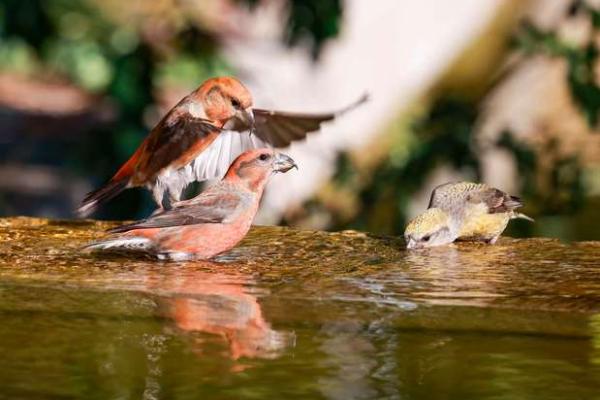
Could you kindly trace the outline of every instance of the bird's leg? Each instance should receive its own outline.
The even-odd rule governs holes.
[[[172,209],[172,205],[173,203],[170,198],[169,196],[164,196],[163,199],[162,203],[162,207],[164,210],[168,210]]]
[[[165,194],[165,186],[157,182],[151,187],[153,199],[157,205],[157,210],[153,213],[158,213],[170,208],[170,204],[164,201],[166,197]]]
[[[485,242],[488,242],[486,243],[492,245],[496,243],[500,235],[497,235],[495,236],[490,239],[489,239]]]
[[[174,191],[171,187],[168,191],[168,196],[165,196],[166,200],[166,201],[163,202],[168,204],[167,205],[168,209],[172,208],[172,204],[179,202],[182,194],[180,189],[175,189]]]

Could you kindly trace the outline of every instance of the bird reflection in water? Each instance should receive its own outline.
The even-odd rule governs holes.
[[[221,337],[228,344],[228,357],[234,360],[242,358],[254,358],[273,359],[282,355],[285,349],[295,344],[295,333],[273,330],[265,318],[257,298],[258,291],[253,288],[254,282],[251,276],[242,273],[232,272],[232,266],[207,262],[182,264],[181,268],[170,269],[151,279],[152,291],[160,295],[162,305],[167,317],[173,320],[174,325],[179,331],[187,333],[204,333]],[[196,354],[202,354],[205,341],[200,336],[194,337],[193,350]]]
[[[501,239],[499,243],[493,246],[488,246],[477,243],[457,243],[442,247],[425,249],[407,253],[405,260],[410,267],[407,278],[410,289],[412,295],[419,297],[431,304],[445,305],[488,306],[493,303],[504,302],[508,301],[507,296],[519,291],[519,285],[513,280],[519,273],[514,267],[515,250],[505,241]],[[420,282],[417,292],[413,287],[413,282]]]

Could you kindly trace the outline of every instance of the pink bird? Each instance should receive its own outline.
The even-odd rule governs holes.
[[[267,149],[258,149],[244,152],[234,160],[223,179],[194,198],[173,204],[172,209],[158,213],[144,220],[115,228],[109,231],[112,235],[106,239],[90,244],[86,248],[90,250],[107,250],[115,252],[134,252],[154,256],[160,259],[180,260],[197,259],[209,259],[232,248],[245,237],[257,212],[264,189],[270,175],[275,172],[286,172],[297,166],[289,156]]]
[[[149,289],[155,291],[159,287],[163,292],[169,292],[173,294],[167,297],[168,315],[182,332],[201,332],[219,336],[228,342],[230,351],[229,356],[234,360],[241,358],[275,358],[281,354],[285,347],[291,345],[295,336],[290,332],[274,330],[266,319],[256,296],[249,292],[247,286],[252,284],[251,279],[243,274],[237,274],[230,270],[223,274],[211,272],[191,272],[189,268],[185,274],[177,273],[161,273],[157,286]],[[206,343],[202,342],[193,342],[192,351],[202,354]],[[237,369],[243,369],[243,365],[237,365]]]
[[[213,179],[221,179],[232,161],[245,150],[269,147],[287,147],[291,142],[304,139],[308,133],[318,131],[322,123],[331,120],[365,101],[366,96],[346,108],[333,113],[313,114],[291,113],[253,108],[253,97],[243,84],[233,77],[217,77],[206,81],[172,108],[153,129],[126,163],[121,166],[111,180],[102,187],[86,195],[77,211],[80,216],[90,215],[101,203],[109,200],[128,188],[145,187],[151,191],[158,206],[169,208],[172,203],[179,201],[183,190],[192,182]]]

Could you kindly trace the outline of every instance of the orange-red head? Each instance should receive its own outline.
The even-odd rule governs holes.
[[[245,127],[249,128],[253,122],[252,106],[253,102],[251,94],[245,86],[238,80],[232,77],[216,77],[207,80],[192,94],[193,98],[201,103],[207,118],[222,126],[228,123],[235,125],[226,128],[240,130]]]
[[[264,148],[260,149],[248,150],[237,157],[231,165],[224,179],[230,181],[241,181],[245,183],[251,191],[255,191],[262,190],[269,176],[274,172],[280,172],[284,173],[293,168],[297,168],[295,161],[285,154],[274,152],[272,149]]]

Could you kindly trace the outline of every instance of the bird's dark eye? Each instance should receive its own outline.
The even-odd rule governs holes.
[[[241,105],[240,103],[237,99],[232,99],[231,102],[232,106],[237,109],[238,107],[239,109]]]
[[[424,236],[422,237],[422,241],[426,242],[430,240],[431,236],[429,235]]]
[[[259,158],[261,161],[265,161],[269,159],[270,157],[270,155],[264,153],[260,155]]]

